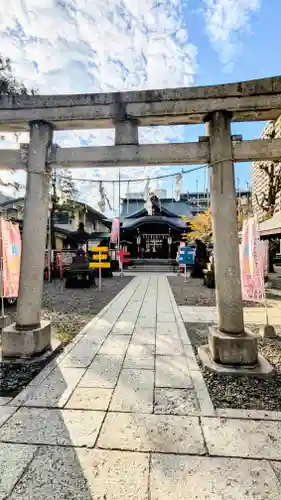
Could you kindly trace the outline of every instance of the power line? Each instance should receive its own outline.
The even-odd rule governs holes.
[[[127,178],[123,180],[121,180],[121,184],[123,182],[128,183],[137,182],[135,183],[145,182],[148,178],[151,180],[158,180],[166,178],[170,178],[180,174],[187,174],[200,170],[204,169],[209,166],[207,165],[202,165],[204,166],[195,167],[191,169],[187,170],[182,170],[179,172],[172,173],[168,174],[163,174],[156,176],[151,176],[153,177],[148,176],[144,178],[133,179],[129,179]],[[96,179],[88,179],[71,177],[71,180],[76,182],[80,182],[101,183],[99,182],[106,183],[119,183],[119,179],[104,179],[100,178]],[[62,174],[57,173],[57,177],[64,178],[68,178]]]

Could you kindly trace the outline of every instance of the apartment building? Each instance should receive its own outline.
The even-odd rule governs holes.
[[[254,211],[260,219],[263,215],[263,211],[260,205],[262,201],[264,193],[267,194],[268,182],[268,176],[265,171],[260,168],[261,165],[266,165],[270,166],[271,162],[269,161],[257,161],[252,163],[252,202]],[[261,134],[261,138],[265,139],[276,138],[281,138],[281,116],[275,121],[271,121],[266,125]],[[275,211],[276,213],[281,211],[281,192],[278,192],[276,200]],[[275,168],[275,173],[280,172],[281,162]]]

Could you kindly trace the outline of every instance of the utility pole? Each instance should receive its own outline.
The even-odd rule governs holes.
[[[197,207],[199,210],[199,181],[200,180],[196,179],[196,183],[197,199]]]

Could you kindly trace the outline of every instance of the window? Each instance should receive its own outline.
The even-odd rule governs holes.
[[[71,220],[72,221],[68,212],[62,212],[60,213],[56,213],[54,216],[54,220],[53,218],[54,224],[71,224]]]

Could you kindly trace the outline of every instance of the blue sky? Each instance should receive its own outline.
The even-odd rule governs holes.
[[[281,73],[281,57],[278,49],[281,12],[281,2],[275,0],[78,0],[10,0],[8,10],[2,1],[0,7],[0,38],[2,55],[12,58],[14,75],[28,86],[37,88],[41,93],[73,93],[130,90],[224,83],[271,76]],[[160,127],[141,130],[140,138],[142,143],[196,141],[199,136],[205,133],[203,126],[183,127]],[[92,131],[88,132],[76,131],[56,134],[55,140],[62,146],[114,144],[114,130]],[[117,179],[118,173],[116,169],[97,169],[75,171],[75,176],[81,178]],[[241,124],[233,124],[233,133],[242,134],[245,139],[258,137],[265,123]],[[97,184],[78,183],[80,198],[96,207],[98,201]],[[121,169],[122,179],[136,179],[164,172],[162,168]],[[241,189],[251,180],[251,164],[236,165],[236,177]],[[204,188],[204,173],[188,174],[184,178],[184,189],[195,190],[197,181],[200,189]],[[0,147],[18,147],[11,135]],[[159,184],[172,194],[172,182],[167,181]],[[143,184],[137,183],[130,187],[130,191],[142,191]],[[107,185],[108,197],[113,198],[112,185]],[[166,166],[165,172],[179,170],[174,167]],[[24,133],[20,138],[20,142],[27,142],[28,138]],[[122,188],[123,193],[128,189],[125,183]],[[24,183],[24,173],[19,177]]]
[[[222,34],[222,41],[214,42],[209,36],[202,18],[204,14],[202,10],[203,1],[191,0],[184,8],[184,16],[190,39],[197,48],[197,67],[194,81],[195,85],[206,85],[261,78],[281,74],[281,54],[278,48],[278,41],[280,37],[281,1],[276,0],[253,2],[257,5],[256,9],[248,11],[247,22],[242,24],[242,20],[245,12],[242,1],[240,6],[241,10],[239,15],[239,1],[209,2],[215,6],[229,4],[228,14],[231,19],[231,8],[236,5],[238,10],[236,14],[233,14],[240,29],[229,32],[227,28]],[[242,134],[244,139],[253,139],[259,137],[266,122],[253,122],[249,123],[232,123],[232,134]],[[240,163],[235,166],[237,185],[244,189],[251,183],[251,163]],[[184,186],[190,190],[195,190],[198,179],[199,188],[203,188],[205,184],[204,174],[195,173],[185,177]],[[189,141],[197,140],[198,135],[205,135],[204,126],[186,127],[185,138]],[[226,60],[222,55],[222,47],[226,43],[227,47]],[[224,10],[224,21],[228,24],[232,24]],[[250,0],[245,5],[252,5]],[[241,18],[241,26],[238,19]],[[229,65],[225,63],[229,60]]]

